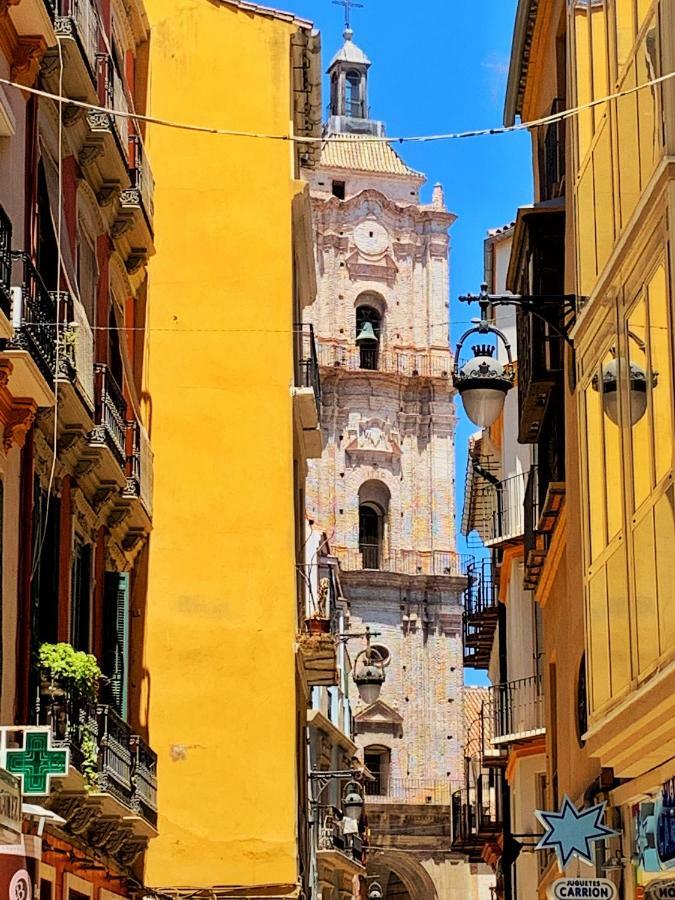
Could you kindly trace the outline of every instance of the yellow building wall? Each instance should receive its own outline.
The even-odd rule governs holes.
[[[149,268],[149,338],[146,403],[155,457],[154,529],[151,537],[145,649],[149,739],[159,755],[159,837],[150,844],[145,882],[154,887],[296,883],[295,678],[294,674],[295,600],[293,504],[291,199],[293,190],[293,149],[287,143],[210,135],[150,126],[148,150],[156,181],[155,214],[156,253]],[[155,117],[233,129],[288,134],[291,115],[290,36],[298,26],[203,0],[146,0],[152,31],[150,54],[150,111]]]

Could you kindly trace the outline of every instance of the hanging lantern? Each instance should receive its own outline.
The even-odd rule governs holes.
[[[343,812],[346,817],[359,821],[364,805],[364,799],[359,784],[355,781],[350,781],[346,785],[342,800]]]
[[[368,705],[377,701],[386,678],[385,674],[384,661],[378,651],[370,647],[370,638],[367,636],[367,648],[357,656],[354,664],[353,679],[357,687],[361,700]]]
[[[373,881],[368,890],[368,900],[380,900],[384,897],[383,890],[381,884],[377,881]]]
[[[473,347],[474,357],[464,364],[453,376],[454,385],[460,395],[467,415],[472,422],[482,428],[487,428],[495,422],[503,410],[506,395],[513,385],[513,373],[494,357],[496,348],[488,345],[478,345]]]
[[[645,414],[647,406],[647,376],[645,370],[635,362],[629,362],[629,419],[631,427],[638,423]],[[603,409],[608,418],[616,425],[620,425],[619,396],[619,380],[620,366],[618,358],[614,358],[606,365],[602,366],[602,383]],[[596,375],[593,380],[593,388],[599,391],[599,380]],[[656,387],[658,380],[657,374],[652,375],[652,386]]]

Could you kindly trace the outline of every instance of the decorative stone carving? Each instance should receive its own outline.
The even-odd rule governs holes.
[[[99,157],[103,155],[104,149],[100,142],[89,141],[83,145],[79,153],[78,158],[80,165],[84,167],[88,166],[94,163]],[[90,113],[87,118],[89,119],[92,114]],[[91,128],[91,122],[89,122],[90,126]]]
[[[11,79],[29,88],[35,83],[40,67],[40,63],[47,48],[45,39],[39,35],[18,37],[11,69]]]
[[[63,107],[63,122],[66,127],[72,127],[84,118],[86,114],[86,108],[73,104],[68,104]]]
[[[96,194],[97,200],[100,206],[105,208],[111,205],[119,191],[119,185],[115,182],[104,182]]]
[[[118,850],[116,854],[118,860],[123,866],[131,867],[141,852],[146,850],[149,842],[147,838],[134,836],[135,837],[128,837],[123,844]]]
[[[147,262],[147,253],[143,250],[133,249],[125,262],[126,269],[129,274],[134,274],[139,271],[142,266]]]

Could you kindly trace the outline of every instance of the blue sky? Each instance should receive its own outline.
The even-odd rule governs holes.
[[[360,0],[365,8],[352,10],[354,40],[372,60],[369,100],[373,117],[385,121],[388,135],[416,135],[501,126],[516,0],[475,0],[467,5],[445,0]],[[428,176],[422,199],[428,201],[433,183],[443,183],[447,206],[459,216],[452,229],[451,274],[452,337],[454,343],[477,312],[457,303],[458,295],[478,290],[483,274],[483,240],[488,229],[512,220],[518,206],[532,201],[530,137],[526,132],[444,142],[396,147],[408,164]],[[314,21],[321,34],[325,65],[342,43],[344,10],[329,0],[286,0],[285,7]],[[460,421],[457,433],[457,511],[461,515],[467,440],[473,429],[458,405]],[[482,677],[467,672],[467,683],[483,683]]]

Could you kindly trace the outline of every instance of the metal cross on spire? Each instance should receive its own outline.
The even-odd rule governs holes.
[[[363,8],[363,4],[359,3],[354,0],[333,0],[333,4],[336,5],[343,6],[345,10],[345,31],[351,31],[351,12],[352,8]]]

